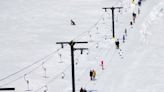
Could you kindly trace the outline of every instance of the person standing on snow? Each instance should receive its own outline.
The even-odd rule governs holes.
[[[125,35],[123,35],[123,43],[125,43]]]
[[[83,92],[87,92],[88,91],[84,88]]]
[[[104,61],[102,59],[101,64],[102,65],[100,65],[103,71],[104,69]]]
[[[125,36],[127,36],[127,29],[125,27]]]
[[[93,71],[91,69],[90,71],[90,79],[92,80],[93,75]]]
[[[138,6],[141,6],[141,0],[138,1]]]
[[[136,15],[137,14],[133,12],[132,14],[133,18],[133,23],[135,23]]]
[[[80,92],[84,92],[84,90],[81,86]]]
[[[95,80],[96,75],[96,71],[95,70],[91,71],[93,72],[93,79]]]
[[[116,48],[117,49],[119,49],[119,42],[118,38],[115,42]]]
[[[133,22],[131,20],[130,23],[131,27],[133,24]]]

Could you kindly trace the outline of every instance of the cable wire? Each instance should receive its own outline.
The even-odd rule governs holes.
[[[64,69],[63,70],[63,71],[56,75],[46,83],[46,86],[47,86],[51,83],[55,81],[57,78],[61,76],[63,72],[65,72],[69,67],[70,69],[71,64],[69,65]],[[45,87],[45,85],[43,86],[42,86],[34,91],[34,92],[38,92],[40,90]]]
[[[0,86],[1,87],[8,85],[24,77],[24,75],[28,75],[35,71],[43,65],[41,64],[48,62],[48,60],[47,60],[43,62],[36,67],[32,69],[32,70],[28,72],[23,75],[22,75],[19,77],[11,81],[1,85]]]
[[[7,79],[23,71],[27,69],[40,62],[49,57],[55,53],[56,53],[62,48],[60,48],[56,50],[42,58],[27,66],[9,75],[5,77],[0,79],[0,81],[6,80]]]
[[[95,24],[91,26],[88,30],[80,34],[73,38],[73,40],[77,39],[77,38],[86,33],[91,32],[93,28],[97,26],[99,22],[103,19],[104,15],[104,13],[103,13]]]

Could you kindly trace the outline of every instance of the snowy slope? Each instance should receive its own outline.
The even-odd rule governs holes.
[[[141,9],[141,14],[137,15],[136,23],[131,27],[129,24],[132,18],[132,12],[137,12],[138,6],[133,4],[128,0],[69,0],[69,2],[64,0],[27,0],[29,1],[21,0],[17,0],[13,1],[9,0],[5,0],[0,2],[0,38],[1,49],[0,56],[1,65],[0,85],[2,87],[16,87],[16,92],[24,92],[28,88],[25,80],[29,80],[29,84],[31,92],[42,92],[48,88],[48,92],[71,92],[71,82],[70,51],[69,46],[64,46],[64,49],[57,50],[61,46],[54,44],[58,41],[69,41],[73,39],[76,41],[88,41],[88,45],[76,45],[76,47],[85,47],[89,48],[89,51],[84,51],[84,55],[80,55],[80,51],[75,51],[76,77],[76,90],[78,92],[81,87],[84,87],[88,90],[94,90],[91,92],[133,92],[163,92],[163,80],[164,72],[162,71],[164,64],[162,60],[164,53],[162,52],[164,44],[162,41],[163,37],[164,11],[164,0],[144,0]],[[122,51],[115,49],[114,39],[111,39],[111,12],[105,13],[101,8],[105,6],[111,6],[113,5],[123,6],[125,8],[120,12],[116,11],[116,37],[120,39]],[[12,76],[2,80],[6,76],[20,70],[26,66],[31,64],[39,59],[37,63],[32,65],[31,67],[17,73]],[[97,72],[96,80],[90,82],[89,71],[94,68]],[[126,27],[128,31],[128,35],[125,43],[122,43],[122,36]],[[70,26],[70,19],[74,19],[77,24],[76,26]],[[104,64],[105,70],[101,70],[100,64],[100,60],[104,60]],[[45,70],[46,68],[46,74],[47,78],[44,78],[45,74]],[[64,79],[61,78],[63,74],[65,75]]]
[[[162,11],[164,4],[163,6],[163,1],[156,2],[158,1],[149,0],[149,2],[145,2],[142,8],[141,13],[142,14],[137,17],[137,21],[134,27],[134,29],[132,29],[130,33],[130,37],[128,37],[128,41],[126,42],[126,46],[122,47],[125,49],[125,55],[126,55],[125,59],[121,61],[121,60],[117,59],[112,61],[109,66],[109,69],[105,71],[104,75],[104,79],[100,80],[98,85],[97,83],[97,88],[100,87],[99,89],[105,91],[105,92],[109,92],[108,89],[112,92],[121,92],[119,91],[126,92],[162,92],[163,90],[163,78],[162,80],[163,74],[163,63],[162,58],[163,54],[162,50],[163,48],[163,44],[160,39],[162,39],[163,32],[161,32],[163,29],[163,11]],[[106,87],[102,85],[103,82],[105,86],[106,85],[110,85]],[[110,80],[107,82],[105,81]]]

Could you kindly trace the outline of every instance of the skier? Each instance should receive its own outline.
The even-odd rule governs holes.
[[[133,22],[131,20],[130,23],[131,27],[133,24]]]
[[[96,71],[94,69],[92,70],[93,74],[93,79],[95,80],[96,75]]]
[[[87,92],[88,91],[84,88],[83,92]]]
[[[115,42],[116,48],[117,49],[119,49],[119,42],[118,38]]]
[[[137,14],[133,12],[132,14],[133,18],[133,23],[135,23],[136,15]]]
[[[125,36],[127,36],[127,29],[125,27]]]
[[[48,92],[48,88],[49,87],[45,86],[46,89],[44,89],[44,92]]]
[[[84,90],[81,86],[80,92],[84,92]]]
[[[74,21],[71,19],[71,25],[76,25]]]
[[[104,70],[104,61],[102,59],[101,64],[102,70]]]
[[[141,6],[141,0],[138,1],[138,6]]]
[[[90,78],[92,81],[93,72],[94,71],[90,70]]]
[[[125,43],[125,35],[123,35],[123,43]]]

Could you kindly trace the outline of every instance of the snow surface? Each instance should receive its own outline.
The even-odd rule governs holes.
[[[81,56],[80,51],[75,51],[75,58],[76,92],[82,87],[86,88],[89,92],[164,92],[164,73],[163,69],[164,65],[164,55],[163,51],[164,45],[163,41],[164,35],[163,28],[164,20],[164,0],[143,0],[141,7],[137,6],[137,0],[133,3],[129,0],[62,0],[0,0],[0,38],[0,65],[1,63],[0,72],[0,87],[14,87],[16,88],[15,92],[26,92],[27,88],[26,80],[28,80],[30,92],[48,92],[72,92],[71,77],[71,69],[70,46],[65,44],[62,50],[60,45],[55,44],[59,41],[88,41],[88,44],[74,45],[78,48],[89,48],[89,50],[84,52]],[[104,13],[103,7],[110,7],[112,6],[120,6],[124,7],[121,11],[115,10],[115,22],[116,38],[112,39],[111,9]],[[130,27],[130,22],[132,19],[132,13],[137,12],[140,7],[141,13],[137,15],[136,21],[134,25]],[[95,80],[91,82],[89,75],[89,71],[93,69],[96,70],[97,75]],[[120,49],[116,50],[114,41],[118,38],[120,41]],[[127,29],[127,34],[125,43],[122,42],[122,38],[125,28]],[[100,65],[101,60],[103,60],[105,69],[103,71]],[[72,19],[76,22],[76,26],[70,25],[70,20]]]

